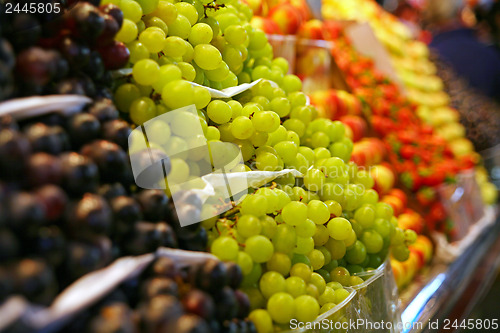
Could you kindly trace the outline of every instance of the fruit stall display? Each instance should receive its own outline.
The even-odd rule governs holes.
[[[414,39],[406,26],[384,10],[375,1],[367,0],[348,2],[331,0],[323,2],[323,13],[326,19],[346,20],[345,19],[370,23],[377,37],[389,52],[392,63],[405,88],[405,92],[409,100],[418,106],[416,112],[423,122],[432,126],[437,134],[447,141],[455,157],[462,156],[473,153],[474,145],[465,137],[466,129],[460,122],[461,111],[450,108],[450,96],[444,92],[444,83],[437,75],[436,65],[430,61],[430,52],[427,46],[423,43]],[[482,149],[488,148],[481,144],[475,148]],[[491,140],[496,135],[491,132]],[[488,146],[495,145],[495,141]],[[358,8],[362,8],[361,12]]]
[[[390,253],[402,261],[410,256],[408,246],[417,240],[416,232],[401,229],[390,205],[379,200],[370,174],[349,162],[353,145],[342,122],[322,118],[301,90],[301,80],[288,72],[288,62],[282,58],[276,58],[264,32],[251,26],[252,10],[240,1],[204,1],[108,0],[110,1],[47,2],[62,9],[60,15],[2,13],[2,97],[5,109],[14,113],[2,116],[0,140],[1,194],[1,300],[8,303],[12,295],[20,295],[35,305],[50,305],[64,289],[93,271],[105,268],[120,257],[146,255],[161,247],[213,253],[218,258],[180,270],[169,259],[158,259],[137,277],[126,280],[92,306],[83,305],[74,320],[60,324],[59,330],[77,332],[106,330],[110,327],[134,331],[225,332],[234,330],[269,332],[275,327],[286,328],[293,318],[304,323],[343,306],[352,292],[351,287],[365,283],[359,273],[378,269]],[[195,119],[212,154],[228,154],[228,146],[217,143],[232,142],[240,148],[245,165],[231,172],[274,172],[285,169],[296,171],[297,179],[290,172],[251,192],[239,203],[205,204],[192,191],[180,192],[172,186],[165,189],[138,189],[127,151],[132,130],[151,120],[188,105],[194,105],[198,114],[182,113],[170,123],[156,121],[148,133],[151,146],[165,154],[164,165],[169,180],[183,181],[201,176],[196,166],[199,156],[192,154],[178,155],[193,144],[185,125]],[[15,98],[56,94],[89,96],[83,110],[75,113],[47,113],[34,117],[23,117],[15,108],[24,104]],[[259,83],[233,98],[212,98],[212,92],[261,79]],[[207,210],[213,217],[183,228],[178,222],[187,217],[200,221]],[[24,329],[26,320],[12,321],[11,330]]]
[[[342,74],[342,78],[354,95],[338,90],[320,90],[310,92],[311,102],[317,106],[323,116],[344,122],[349,130],[348,135],[355,141],[351,160],[362,166],[372,166],[386,160],[389,164],[374,167],[373,177],[377,184],[377,175],[391,189],[396,174],[397,185],[416,193],[411,196],[411,205],[425,216],[427,230],[439,230],[453,238],[458,232],[453,223],[446,215],[445,207],[439,201],[439,189],[447,183],[454,183],[455,176],[462,170],[475,168],[483,200],[488,204],[496,203],[496,192],[479,163],[479,156],[465,137],[464,127],[458,123],[460,113],[446,106],[442,82],[435,75],[435,66],[427,59],[428,51],[426,45],[412,40],[405,27],[392,16],[384,12],[376,3],[360,1],[356,2],[324,1],[322,11],[325,18],[369,20],[377,36],[391,52],[393,62],[407,89],[413,89],[408,99],[402,91],[376,68],[373,60],[357,52],[344,32],[345,22],[321,21],[304,16],[303,3],[288,1],[280,1],[258,8],[257,13],[266,17],[251,21],[258,26],[262,26],[269,33],[293,34],[297,36],[297,64],[303,61],[317,67],[318,72],[330,71],[328,63],[313,61],[307,57],[303,58],[299,49],[304,40],[326,40],[334,42],[322,47],[326,49],[331,48],[331,53]],[[418,94],[423,86],[428,96],[418,101],[411,95]],[[420,74],[404,76],[404,64]],[[380,137],[384,141],[369,139],[356,142],[368,134]],[[309,68],[310,79],[314,81],[316,69]],[[297,65],[296,69],[299,76],[301,72]],[[361,115],[368,120],[368,124],[362,119]],[[422,110],[427,110],[427,118]],[[392,206],[397,211],[397,203]]]
[[[423,218],[411,208],[412,192],[419,190],[416,197],[435,203],[435,193],[430,188],[476,163],[474,153],[458,155],[417,116],[417,107],[399,93],[398,88],[375,70],[371,61],[354,51],[337,24],[313,21],[305,1],[201,0],[102,0],[74,1],[44,0],[44,12],[23,10],[24,1],[1,7],[0,24],[0,307],[14,310],[0,322],[0,329],[14,332],[44,329],[57,332],[269,332],[293,329],[291,322],[312,322],[319,317],[345,323],[351,316],[397,320],[382,309],[395,308],[396,300],[381,296],[391,292],[391,262],[398,287],[405,285],[432,258],[433,245],[423,233],[434,213],[437,223],[445,218],[442,209]],[[297,76],[285,58],[277,57],[265,33],[297,33],[305,37],[336,42],[331,52],[353,93],[333,90],[306,95],[303,90],[303,76]],[[226,179],[266,179],[247,187],[240,197],[211,198],[207,193],[206,170],[224,169]],[[163,174],[143,189],[133,161],[145,162],[160,157]],[[48,101],[68,101],[76,96],[81,106],[79,110],[46,105]],[[87,282],[104,286],[92,299],[83,297]],[[374,284],[377,297],[369,300],[371,282],[383,274],[382,285]],[[86,301],[62,302],[75,293]],[[19,311],[19,295],[25,300],[26,311]],[[231,159],[236,148],[241,164]],[[305,60],[295,66],[308,70]],[[139,269],[129,270],[134,261]],[[394,187],[403,184],[407,192]]]

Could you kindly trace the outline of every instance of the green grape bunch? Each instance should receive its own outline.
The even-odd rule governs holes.
[[[124,13],[124,23],[117,37],[129,47],[132,74],[120,80],[115,93],[115,101],[122,114],[137,125],[175,109],[194,104],[199,112],[189,115],[200,122],[205,140],[212,153],[225,154],[222,142],[233,142],[240,150],[245,164],[231,167],[230,172],[278,171],[290,169],[299,171],[304,177],[295,177],[290,172],[245,196],[241,202],[222,203],[209,200],[202,206],[201,215],[207,217],[201,223],[208,233],[210,251],[221,260],[238,263],[244,275],[243,287],[250,299],[252,311],[249,317],[261,333],[287,328],[291,318],[306,322],[344,302],[350,293],[344,288],[364,283],[359,273],[377,269],[391,253],[397,259],[403,261],[409,256],[408,245],[416,239],[414,233],[399,229],[390,205],[380,202],[370,174],[350,161],[353,143],[346,135],[344,125],[340,122],[322,118],[303,92],[301,79],[289,72],[288,62],[282,58],[276,58],[264,32],[252,27],[249,22],[253,12],[239,0],[216,1],[196,0],[181,1],[165,0],[104,0],[118,5]],[[199,156],[188,152],[191,141],[185,124],[193,119],[178,119],[170,123],[158,123],[153,129],[154,135],[168,153],[186,151],[185,155],[177,155],[172,167],[176,179],[184,181],[200,175]],[[247,91],[228,99],[213,99],[206,88],[223,89],[261,80]]]
[[[103,3],[113,3],[120,7],[124,14],[124,24],[115,38],[127,45],[131,55],[129,66],[132,70],[132,74],[124,79],[115,91],[115,99],[120,111],[128,115],[131,121],[139,125],[170,110],[193,104],[206,113],[206,107],[211,100],[210,95],[206,89],[191,83],[220,90],[246,83],[261,77],[263,58],[272,59],[272,48],[263,32],[252,27],[249,22],[252,15],[252,10],[239,0],[220,1],[193,0],[183,1],[161,0],[103,0]],[[287,76],[283,66],[265,66],[278,79]],[[227,115],[217,119],[222,123]],[[228,110],[215,108],[220,113]]]

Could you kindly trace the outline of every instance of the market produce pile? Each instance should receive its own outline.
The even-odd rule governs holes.
[[[326,283],[342,281],[345,286],[363,282],[360,278],[347,279],[350,274],[378,267],[384,260],[392,242],[394,255],[402,261],[408,257],[407,243],[414,241],[416,234],[398,229],[389,204],[378,203],[378,195],[371,189],[373,182],[367,172],[348,163],[353,143],[344,134],[344,124],[317,117],[317,109],[307,104],[306,96],[300,92],[301,82],[296,76],[288,74],[288,63],[282,58],[272,59],[272,50],[264,34],[250,25],[248,8],[238,1],[225,6],[216,2],[197,17],[196,7],[184,2],[173,4],[161,1],[157,8],[141,18],[124,16],[131,29],[127,36],[123,30],[117,36],[131,48],[132,75],[116,91],[115,96],[120,110],[128,114],[137,125],[172,109],[195,104],[211,148],[218,140],[236,143],[241,149],[247,170],[275,171],[293,167],[304,174],[303,187],[295,186],[296,180],[290,175],[277,179],[275,185],[261,189],[249,196],[227,216],[220,220],[210,219],[201,223],[209,232],[210,250],[222,260],[239,262],[245,276],[243,284],[248,290],[253,309],[267,308],[268,312],[258,311],[250,315],[259,330],[268,331],[273,323],[284,324],[297,316],[301,321],[311,320],[321,313],[341,302],[349,294],[335,283],[337,296],[333,297],[333,289],[325,289]],[[205,84],[213,88],[225,88],[251,80],[265,79],[250,90],[230,100],[211,100],[206,88],[190,85],[188,81]],[[191,166],[198,156],[188,156],[188,162],[177,168],[173,165],[170,176],[187,178],[186,168],[193,177],[199,176]],[[189,148],[189,140],[176,137],[175,144]],[[305,304],[311,304],[311,312],[295,311]]]
[[[7,12],[7,7],[3,6],[0,15],[0,85],[0,100],[13,97],[55,94],[72,94],[87,95],[91,97],[112,97],[110,89],[113,83],[110,70],[120,68],[128,62],[129,52],[123,43],[113,40],[122,25],[122,13],[114,7],[104,5],[98,8],[100,1],[70,1],[47,0],[38,2],[46,6],[42,10],[38,11],[22,9],[30,2],[26,1],[16,1],[20,8],[14,10],[14,14]]]
[[[305,1],[297,0],[250,2],[255,15],[251,23],[271,34],[287,35],[270,37],[278,49],[295,64],[295,72],[303,81],[311,100],[321,116],[340,121],[346,125],[346,134],[354,143],[350,160],[369,170],[382,201],[392,206],[400,228],[415,230],[419,235],[418,245],[410,246],[410,258],[402,263],[394,261],[394,273],[399,287],[411,282],[416,273],[428,263],[432,255],[433,245],[424,234],[437,232],[453,239],[460,238],[461,220],[454,211],[463,207],[476,207],[480,212],[484,207],[476,199],[479,195],[486,206],[497,202],[497,189],[491,182],[481,164],[480,157],[465,134],[475,143],[480,143],[478,149],[489,141],[494,142],[496,134],[490,131],[495,125],[494,112],[481,122],[475,112],[467,111],[474,100],[459,92],[454,98],[457,111],[448,106],[449,98],[443,90],[443,84],[429,56],[429,50],[424,44],[413,39],[408,30],[397,18],[386,12],[375,1],[367,0],[346,1],[324,0],[321,8],[324,21],[313,18]],[[368,42],[375,43],[369,33],[362,36],[354,29],[371,29],[380,43],[387,48],[389,57],[362,46]],[[464,186],[468,175],[475,174],[476,184],[456,203],[450,196],[453,190]],[[477,130],[460,124],[468,125],[472,119],[489,129],[478,139]],[[467,220],[478,220],[478,214],[463,212]],[[381,62],[384,73],[376,69]],[[396,71],[386,71],[392,65]],[[296,53],[290,52],[295,47]]]
[[[94,101],[75,115],[48,114],[38,118],[14,121],[9,117],[0,118],[0,286],[0,302],[17,293],[34,303],[49,305],[62,290],[83,275],[106,266],[121,256],[153,253],[159,246],[209,252],[219,258],[182,270],[167,258],[160,258],[137,277],[129,279],[62,329],[74,332],[97,331],[111,327],[149,332],[170,329],[180,332],[270,332],[289,329],[291,319],[309,323],[323,313],[339,309],[354,287],[364,283],[368,272],[372,272],[390,257],[402,262],[410,258],[409,246],[418,239],[415,231],[398,222],[398,212],[376,192],[371,172],[351,161],[354,145],[344,123],[324,118],[303,92],[300,78],[290,73],[286,59],[275,56],[265,33],[250,24],[253,12],[242,0],[95,0],[61,2],[63,11],[58,17],[22,14],[10,16],[2,29],[0,82],[0,99],[42,94],[67,94],[88,95]],[[364,100],[373,108],[372,125],[377,129],[400,122],[416,126],[421,145],[415,153],[428,152],[427,164],[439,155],[443,178],[459,170],[451,151],[416,117],[413,106],[398,95],[393,86],[377,74],[366,79],[371,63],[361,59],[351,81],[360,96],[364,96],[366,83],[379,87]],[[194,191],[206,187],[201,178],[207,169],[216,169],[215,157],[228,156],[238,147],[244,164],[224,166],[226,172],[236,175],[283,172],[259,188],[250,188],[242,200],[201,199]],[[161,157],[167,178],[162,180],[165,189],[140,189],[129,159],[149,159],[152,152]],[[255,82],[251,88],[230,98],[214,98],[215,91]],[[393,161],[401,174],[416,166],[400,160],[402,147],[396,144]],[[147,150],[137,149],[135,129],[147,128]],[[413,148],[415,142],[408,133],[397,134],[383,136]],[[348,72],[351,53],[347,52],[339,67]],[[34,26],[39,35],[22,33],[24,25]],[[207,155],[195,153],[201,142],[207,149]],[[182,219],[201,221],[181,228]],[[425,185],[430,185],[435,174],[427,174]],[[203,131],[193,135],[193,122]],[[412,177],[407,187],[419,189]]]
[[[138,255],[152,252],[161,246],[201,251],[207,247],[207,232],[198,225],[181,229],[171,203],[163,191],[135,189],[130,162],[124,148],[131,129],[125,121],[118,119],[118,113],[111,100],[101,99],[90,105],[88,111],[69,116],[52,114],[18,123],[8,117],[1,118],[0,149],[0,182],[1,216],[0,241],[1,280],[7,287],[1,289],[0,299],[5,300],[8,295],[19,294],[34,302],[48,305],[59,292],[85,274],[104,267],[119,257],[125,255]],[[180,201],[189,206],[189,195]],[[44,277],[37,282],[39,274]]]
[[[445,140],[456,157],[461,157],[474,154],[474,146],[465,136],[465,128],[459,123],[460,115],[458,111],[450,108],[450,97],[445,93],[443,81],[436,74],[436,67],[429,58],[430,52],[428,47],[423,43],[412,38],[410,30],[394,16],[387,12],[374,1],[370,0],[359,0],[348,2],[333,0],[324,0],[322,9],[326,19],[344,20],[345,19],[368,22],[379,40],[388,51],[393,66],[404,87],[408,100],[417,107],[416,113],[423,122],[434,128],[435,132]],[[475,147],[479,150],[483,147]]]
[[[241,270],[236,264],[226,263],[215,260],[209,260],[202,264],[194,264],[187,268],[178,268],[174,260],[164,257],[159,257],[144,270],[140,275],[125,282],[89,309],[79,314],[75,320],[66,327],[66,331],[75,332],[144,332],[173,331],[182,333],[199,332],[256,332],[255,324],[247,318],[250,306],[248,297],[238,288],[242,278]]]
[[[469,83],[464,79],[458,76],[450,64],[444,60],[435,53],[431,53],[430,58],[436,66],[437,75],[443,79],[445,91],[450,95],[450,105],[460,113],[460,122],[464,126],[467,133],[467,137],[472,141],[477,150],[481,151],[495,146],[500,143],[499,133],[496,129],[500,126],[500,105],[485,96],[471,87]]]

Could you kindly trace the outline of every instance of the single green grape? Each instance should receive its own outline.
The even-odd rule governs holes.
[[[223,236],[216,239],[212,244],[211,248],[211,252],[221,260],[226,261],[233,261],[237,259],[239,250],[238,243],[232,238],[227,236]]]

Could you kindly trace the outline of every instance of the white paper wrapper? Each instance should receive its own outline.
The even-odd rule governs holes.
[[[209,91],[212,98],[230,98],[243,92],[251,88],[261,81],[261,79],[256,80],[250,83],[245,83],[237,86],[224,89],[220,90],[214,89],[201,85],[191,82],[190,83],[195,86],[198,86],[206,88]]]
[[[205,262],[210,259],[218,259],[209,253],[187,251],[175,249],[161,248],[157,252],[134,257],[122,257],[107,267],[88,274],[76,281],[61,293],[48,308],[40,308],[29,303],[21,297],[14,296],[7,300],[0,308],[0,332],[17,320],[22,320],[25,325],[39,331],[49,332],[59,328],[71,319],[75,315],[96,303],[122,283],[127,280],[141,274],[156,257],[171,257],[178,267],[184,267]]]
[[[0,103],[0,116],[11,115],[14,119],[19,120],[39,116],[52,111],[68,115],[80,111],[86,105],[91,103],[93,101],[89,97],[78,95],[50,95],[48,96],[38,96],[23,98],[9,100],[5,102]]]
[[[257,80],[250,83],[245,83],[237,86],[219,90],[204,86],[193,82],[188,82],[192,85],[206,88],[209,92],[212,98],[230,98],[243,92],[249,89],[254,86],[262,80],[260,79]],[[117,70],[113,72],[113,77],[118,78],[123,76],[132,75],[132,68],[126,68],[124,69]]]

